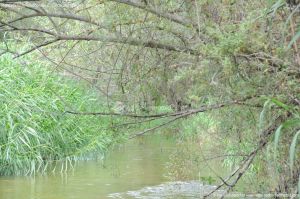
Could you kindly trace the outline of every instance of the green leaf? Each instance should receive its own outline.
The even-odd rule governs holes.
[[[275,138],[274,142],[275,146],[275,158],[276,156],[277,151],[280,135],[281,135],[281,131],[283,127],[283,125],[280,125],[277,129],[275,133]]]
[[[300,126],[300,119],[298,118],[293,118],[295,119],[291,119],[286,121],[279,126],[275,132],[274,145],[275,150],[275,154],[274,155],[276,160],[277,148],[278,150],[279,140],[281,135],[282,129],[288,128],[291,127]]]
[[[288,50],[289,49],[292,47],[293,43],[295,43],[300,37],[300,29],[293,37],[290,42],[288,46]]]
[[[272,5],[274,6],[272,6],[270,11],[272,11],[272,14],[275,15],[275,14],[280,7],[284,4],[284,1],[283,0],[279,0],[274,4]]]
[[[274,98],[272,98],[271,101],[272,102],[276,105],[284,109],[289,111],[291,108],[287,105],[280,101]]]
[[[270,110],[270,100],[271,99],[267,100],[264,104],[263,108],[260,114],[259,121],[259,131],[261,132],[264,125],[264,121],[266,112],[269,108]]]
[[[298,5],[295,9],[294,8],[292,12],[291,12],[286,20],[285,24],[284,25],[284,30],[288,30],[288,26],[291,21],[291,20],[295,13],[297,13],[298,9],[300,5]],[[285,37],[285,33],[287,32],[283,31],[283,39]]]
[[[293,171],[294,162],[296,147],[297,143],[297,139],[300,134],[300,129],[295,135],[293,138],[290,148],[289,157],[290,155],[290,164],[291,174]]]
[[[300,199],[300,175],[299,173],[298,186],[298,198]]]

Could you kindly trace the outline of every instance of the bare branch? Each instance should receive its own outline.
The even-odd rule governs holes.
[[[151,13],[160,17],[162,17],[176,23],[180,24],[184,26],[190,27],[193,26],[193,23],[189,20],[177,15],[172,14],[150,7],[148,3],[148,5],[137,2],[134,2],[130,0],[110,0],[112,1],[125,4],[127,5],[141,9]]]
[[[39,17],[50,17],[68,19],[78,21],[86,23],[97,26],[104,29],[109,29],[98,22],[92,20],[85,17],[67,13],[49,13],[45,11],[40,11],[32,14],[24,15],[22,14],[18,11],[8,6],[0,5],[1,8],[12,11],[22,16],[20,17],[7,22],[8,24],[23,20],[28,18]]]
[[[76,40],[95,41],[109,42],[114,43],[127,44],[135,46],[142,46],[152,48],[162,49],[165,50],[178,52],[183,53],[187,53],[193,55],[200,55],[200,53],[192,49],[184,48],[179,46],[175,46],[167,44],[160,43],[153,41],[147,41],[139,40],[131,38],[110,37],[102,36],[79,36],[73,35],[75,36],[61,35],[63,36],[58,36],[60,40]]]
[[[0,23],[7,26],[11,28],[12,29],[1,29],[4,31],[31,31],[43,33],[48,34],[52,36],[56,36],[56,33],[43,29],[33,28],[19,28],[11,24],[5,22],[1,20],[0,19]]]
[[[34,31],[49,34],[55,36],[55,39],[52,40],[39,45],[36,47],[30,50],[20,54],[19,56],[29,53],[37,49],[38,48],[46,46],[55,42],[59,40],[69,41],[73,40],[74,41],[97,41],[115,43],[132,45],[133,46],[142,46],[156,49],[160,49],[177,52],[181,53],[185,53],[198,56],[202,54],[192,49],[184,48],[179,46],[175,46],[167,44],[165,44],[153,41],[148,41],[138,40],[131,38],[110,37],[102,36],[96,36],[82,35],[84,36],[76,35],[57,35],[54,33],[47,30],[30,28],[18,28],[13,30],[24,31],[22,30]]]
[[[52,39],[54,40],[47,41],[41,44],[37,45],[34,47],[26,51],[15,56],[14,58],[17,58],[23,56],[36,50],[42,47],[47,46],[56,42],[60,40],[58,39]]]
[[[30,2],[37,1],[41,1],[39,0],[3,0],[1,1],[0,2],[1,3],[8,3],[21,2],[29,2],[32,1]]]
[[[248,96],[242,99],[236,100],[231,100],[231,101],[218,104],[211,105],[205,106],[201,106],[200,108],[196,109],[191,109],[183,111],[177,112],[169,112],[157,114],[149,115],[143,115],[131,114],[121,113],[109,112],[111,113],[103,112],[82,112],[66,111],[66,113],[81,115],[86,115],[113,116],[121,116],[125,117],[142,118],[154,118],[161,117],[159,118],[166,117],[175,117],[177,116],[184,117],[202,112],[204,112],[229,106],[232,105],[244,105],[243,101],[244,102],[248,100],[260,97],[259,95],[256,95],[252,96]]]

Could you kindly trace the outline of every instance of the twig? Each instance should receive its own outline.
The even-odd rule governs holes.
[[[22,53],[15,56],[14,58],[17,58],[23,56],[36,50],[42,47],[47,46],[56,42],[60,40],[57,38],[49,41],[47,41],[41,44],[37,45],[34,47]]]
[[[133,135],[128,138],[131,139],[132,139],[136,137],[141,136],[151,131],[153,131],[157,129],[167,125],[179,119],[183,118],[183,116],[178,116],[166,122],[152,128],[147,129],[141,132],[136,133]]]

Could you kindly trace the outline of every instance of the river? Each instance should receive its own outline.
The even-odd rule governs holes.
[[[75,169],[70,169],[66,172],[62,172],[57,171],[46,175],[40,175],[28,177],[20,176],[4,177],[0,177],[0,199],[91,199],[114,198],[177,198],[197,198],[204,187],[206,191],[210,190],[214,187],[209,185],[204,185],[198,181],[192,181],[184,182],[180,181],[170,182],[170,179],[166,177],[167,171],[166,163],[177,146],[174,138],[160,135],[155,135],[131,140],[125,144],[116,146],[102,161],[96,161],[92,160],[86,161],[80,161],[76,164]]]

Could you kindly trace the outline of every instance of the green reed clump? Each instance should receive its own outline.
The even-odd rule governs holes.
[[[51,73],[46,67],[36,64],[22,64],[14,60],[9,56],[1,56],[0,59],[0,165],[0,175],[15,175],[32,174],[38,171],[45,171],[51,165],[59,160],[69,160],[73,161],[77,159],[86,157],[94,152],[100,154],[112,143],[114,139],[111,133],[103,128],[110,123],[109,119],[89,116],[80,116],[67,114],[63,113],[68,109],[74,108],[79,111],[103,110],[97,95],[87,92],[85,88],[74,81],[67,81]]]

